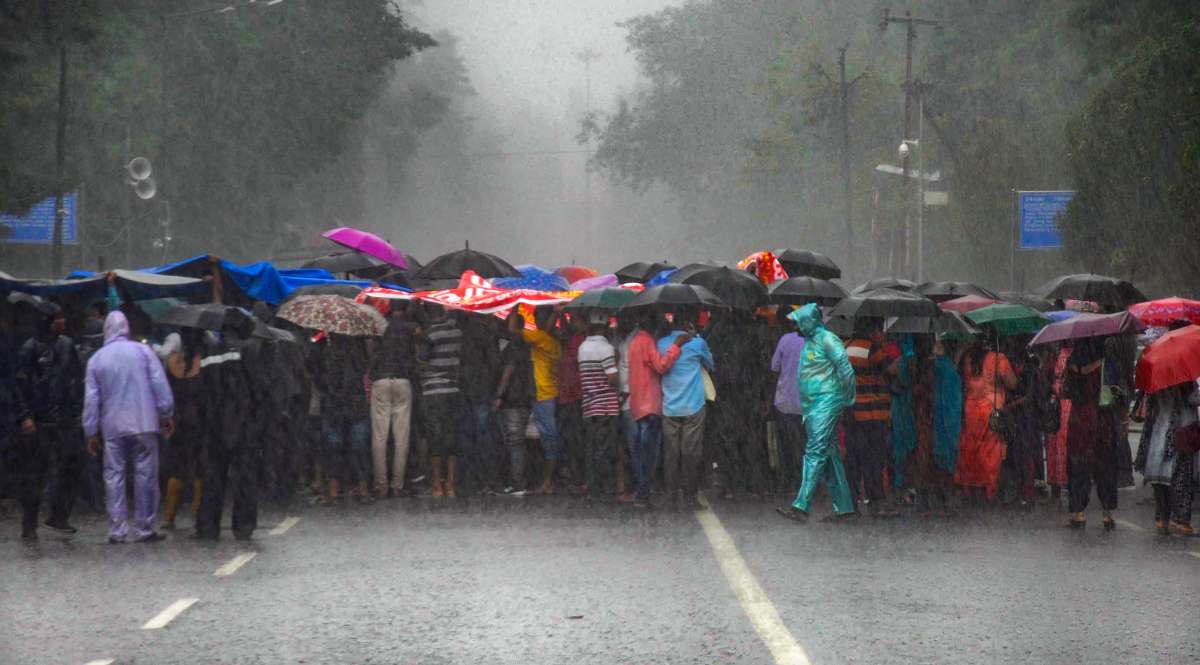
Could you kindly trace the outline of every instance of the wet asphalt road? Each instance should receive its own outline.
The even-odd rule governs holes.
[[[36,545],[19,543],[13,515],[0,519],[0,663],[226,663],[775,663],[732,590],[694,513],[639,513],[615,504],[586,507],[575,497],[555,497],[390,500],[373,506],[265,508],[254,542],[201,545],[186,539],[186,529],[158,546],[108,546],[99,516],[79,516],[80,534],[68,541],[44,532]],[[795,525],[775,516],[768,502],[718,503],[712,507],[784,624],[814,663],[1029,662],[1200,663],[1200,539],[1163,538],[1122,524],[1115,533],[1102,533],[1097,512],[1083,533],[1062,528],[1065,512],[1046,505],[1028,513],[966,511],[953,519],[909,516],[896,521]],[[1122,493],[1121,519],[1146,528],[1153,522],[1146,489]],[[198,600],[161,630],[144,630],[141,625],[184,597]],[[257,554],[234,573],[219,578],[213,572],[246,551]],[[268,529],[289,515],[301,518],[286,534],[270,535]]]

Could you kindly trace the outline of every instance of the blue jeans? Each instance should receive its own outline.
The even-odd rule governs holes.
[[[630,450],[630,457],[636,481],[635,500],[643,502],[649,500],[651,488],[657,469],[661,439],[662,421],[660,416],[651,414],[636,421],[637,436]]]
[[[370,479],[370,419],[355,419],[349,421],[327,420],[324,425],[324,441],[325,445],[324,458],[325,471],[332,478],[344,482],[362,482]]]
[[[557,397],[546,400],[536,401],[533,406],[532,413],[536,426],[541,436],[541,442],[545,460],[561,460],[565,457],[561,438],[559,434],[556,419]]]

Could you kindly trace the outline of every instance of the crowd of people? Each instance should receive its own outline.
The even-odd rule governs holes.
[[[576,311],[557,306],[513,309],[504,320],[416,301],[393,301],[382,337],[356,337],[295,329],[298,343],[254,336],[254,317],[212,331],[161,328],[130,302],[74,308],[34,299],[5,303],[0,322],[1,493],[19,500],[22,538],[37,538],[43,495],[49,498],[45,527],[69,535],[76,502],[107,507],[110,543],[155,542],[190,512],[195,538],[218,539],[227,495],[231,496],[233,536],[249,539],[256,527],[259,496],[284,501],[303,494],[322,505],[422,496],[441,500],[473,495],[573,494],[588,502],[617,501],[637,509],[694,507],[702,488],[725,500],[795,498],[778,512],[791,519],[806,521],[823,482],[837,521],[864,515],[884,520],[905,513],[940,515],[968,508],[1056,503],[1066,487],[1069,526],[1082,527],[1094,487],[1105,529],[1114,529],[1119,487],[1132,486],[1136,468],[1153,487],[1158,531],[1192,536],[1191,509],[1200,474],[1194,455],[1172,445],[1172,433],[1196,420],[1197,386],[1190,382],[1145,398],[1132,389],[1136,347],[1132,336],[1082,339],[1066,345],[1027,346],[1029,337],[986,334],[973,342],[956,342],[931,334],[886,334],[881,318],[860,317],[845,340],[825,328],[816,305],[708,312],[692,307]],[[1130,420],[1146,420],[1136,457],[1128,444]],[[258,303],[255,318],[281,326],[267,305]]]

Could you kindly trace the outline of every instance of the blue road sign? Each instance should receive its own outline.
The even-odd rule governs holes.
[[[1062,237],[1058,222],[1059,217],[1064,213],[1074,194],[1074,191],[1018,191],[1019,249],[1057,249],[1062,247]]]
[[[8,244],[52,244],[55,220],[55,197],[51,196],[32,206],[28,212],[22,216],[0,213],[0,224],[8,227],[12,230],[7,239]],[[63,206],[66,211],[63,218],[63,234],[62,239],[64,244],[77,244],[76,222],[77,200],[77,192],[68,192],[63,195]]]

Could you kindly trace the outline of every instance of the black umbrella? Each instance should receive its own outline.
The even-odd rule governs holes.
[[[56,316],[61,310],[57,304],[38,296],[32,294],[21,292],[12,292],[7,295],[6,299],[9,304],[16,305],[26,305],[32,308],[44,316]]]
[[[987,289],[968,282],[952,281],[943,281],[939,282],[925,282],[912,289],[912,292],[926,297],[938,303],[968,295],[974,295],[994,300],[1001,300],[997,294]]]
[[[790,277],[807,276],[828,280],[842,277],[842,271],[828,256],[807,250],[782,249],[775,252],[776,257]]]
[[[754,276],[744,271],[723,267],[696,273],[688,278],[682,283],[706,288],[731,308],[752,310],[769,303],[767,288]]]
[[[672,283],[683,283],[689,278],[699,273],[713,270],[722,267],[714,263],[690,263],[676,270],[668,276],[668,281]]]
[[[318,268],[326,270],[332,273],[352,273],[380,267],[390,270],[394,268],[391,265],[377,258],[355,251],[350,251],[331,254],[316,258],[304,264],[304,268]]]
[[[1054,309],[1054,305],[1050,301],[1033,294],[1008,291],[1003,291],[998,294],[1001,301],[1013,304],[1021,304],[1041,312],[1050,311]]]
[[[1103,306],[1118,309],[1124,309],[1130,305],[1149,299],[1128,281],[1102,275],[1086,273],[1060,276],[1048,282],[1034,292],[1048,300],[1071,299],[1095,302]]]
[[[668,263],[658,262],[649,263],[645,262],[635,262],[624,267],[616,271],[615,274],[619,283],[627,283],[632,282],[641,283],[645,283],[664,270],[673,269],[676,267]]]
[[[842,287],[833,282],[823,279],[806,276],[799,276],[773,283],[769,288],[770,302],[774,304],[787,305],[803,305],[811,302],[824,306],[835,305],[848,295]]]
[[[944,311],[936,317],[914,316],[897,317],[888,319],[884,327],[885,332],[896,333],[934,334],[952,339],[968,339],[977,335],[981,334],[981,330],[960,313],[955,311]]]
[[[239,307],[210,303],[209,304],[181,305],[167,311],[155,322],[164,325],[193,328],[219,332],[229,330],[250,329],[253,335],[266,339],[277,339],[294,342],[292,335],[282,330],[272,328],[252,316]]]
[[[844,316],[848,318],[871,317],[899,317],[914,316],[937,317],[941,311],[934,302],[920,295],[885,288],[853,294],[843,300],[830,312],[830,316]]]
[[[904,279],[893,277],[879,277],[871,280],[855,288],[852,294],[857,294],[878,289],[889,289],[907,292],[911,291],[916,287],[915,283]]]
[[[719,308],[727,308],[726,304],[714,294],[704,287],[686,284],[664,284],[647,289],[621,308],[622,310],[655,305],[667,307],[690,306],[706,309]]]
[[[470,270],[485,278],[512,277],[522,277],[521,273],[512,265],[498,256],[469,249],[469,247],[439,256],[418,270],[415,276],[421,280],[459,279],[463,272]]]

